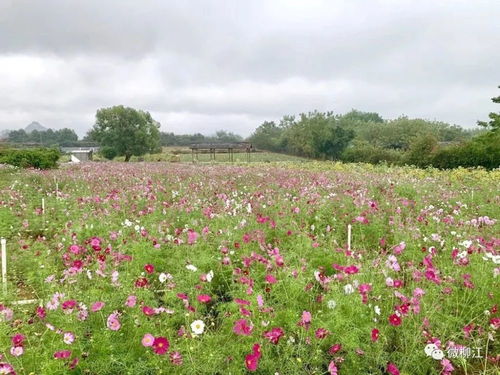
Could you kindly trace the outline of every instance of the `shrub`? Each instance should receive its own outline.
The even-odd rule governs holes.
[[[57,163],[61,155],[60,151],[56,149],[40,148],[38,149],[6,149],[0,150],[0,163],[10,164],[17,167],[26,168],[49,169],[57,167]]]
[[[402,152],[396,150],[383,148],[371,145],[365,142],[359,142],[352,147],[345,150],[343,154],[341,159],[346,162],[362,162],[374,164],[378,164],[384,162],[391,164],[399,164],[402,159]]]
[[[433,166],[442,169],[448,169],[460,167],[474,167],[481,166],[488,169],[498,168],[500,165],[500,135],[490,131],[489,133],[479,136],[470,141],[465,143],[444,148],[438,150],[434,153],[431,161]]]

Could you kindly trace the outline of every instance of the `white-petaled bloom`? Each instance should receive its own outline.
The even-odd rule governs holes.
[[[205,324],[202,320],[196,320],[191,323],[191,329],[193,333],[197,335],[201,335],[204,332]]]
[[[379,306],[375,306],[374,308],[375,314],[379,315],[381,314],[381,310]]]
[[[195,265],[190,264],[188,265],[186,265],[186,269],[191,270],[189,271],[196,272],[198,270],[197,267],[193,266]]]
[[[354,292],[354,287],[350,284],[348,284],[344,286],[344,292],[346,295],[351,294]]]
[[[211,282],[214,276],[214,274],[213,270],[211,270],[207,273],[206,278],[207,282]]]
[[[70,332],[65,332],[63,338],[64,343],[68,344],[68,345],[73,343],[75,339],[75,335],[74,334]]]
[[[500,255],[496,255],[498,256],[494,256],[492,259],[492,261],[496,264],[500,264]]]
[[[337,305],[336,301],[334,300],[329,300],[327,303],[327,307],[330,309],[335,309],[335,308]]]
[[[167,275],[166,274],[162,272],[161,274],[160,272],[159,279],[160,283],[164,283],[167,279]]]

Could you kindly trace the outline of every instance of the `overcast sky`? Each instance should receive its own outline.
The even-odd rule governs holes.
[[[22,128],[33,120],[53,128],[72,127],[82,136],[93,124],[97,108],[121,104],[149,111],[162,125],[162,130],[183,133],[201,132],[207,134],[224,129],[247,136],[265,120],[277,120],[285,114],[294,114],[315,109],[343,113],[353,108],[380,113],[385,118],[393,118],[403,114],[414,117],[440,120],[472,128],[478,119],[485,119],[488,112],[498,110],[489,98],[500,94],[500,1],[395,0],[391,1],[357,0],[281,0],[173,1],[161,0],[0,0],[0,130]]]

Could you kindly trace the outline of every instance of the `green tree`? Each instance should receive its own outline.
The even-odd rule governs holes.
[[[494,132],[499,131],[500,127],[500,113],[496,113],[492,112],[489,115],[490,121],[487,122],[483,121],[478,121],[478,125],[486,128]],[[500,103],[500,96],[496,96],[498,97],[493,97],[491,100],[495,103]],[[500,86],[497,87],[500,88]]]
[[[121,105],[108,108],[99,109],[96,114],[96,123],[89,132],[89,138],[99,143],[100,146],[113,149],[118,156],[125,156],[125,161],[129,161],[132,155],[139,156],[148,153],[153,153],[159,151],[160,138],[160,134],[159,130],[160,124],[152,118],[148,112],[127,107]]]

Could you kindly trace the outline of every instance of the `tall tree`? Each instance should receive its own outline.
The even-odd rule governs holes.
[[[129,161],[132,155],[138,156],[159,151],[160,135],[159,129],[160,124],[152,118],[148,112],[127,107],[121,105],[108,108],[99,109],[96,114],[96,123],[89,132],[89,138],[99,143],[105,149],[109,151],[108,155],[112,155],[125,156],[125,161]]]
[[[490,121],[487,122],[483,121],[478,121],[478,125],[484,127],[493,131],[499,131],[500,127],[500,113],[496,113],[492,112],[489,115]],[[493,97],[491,100],[495,103],[500,103],[500,96],[496,96],[498,97]],[[500,86],[497,87],[500,88]]]

